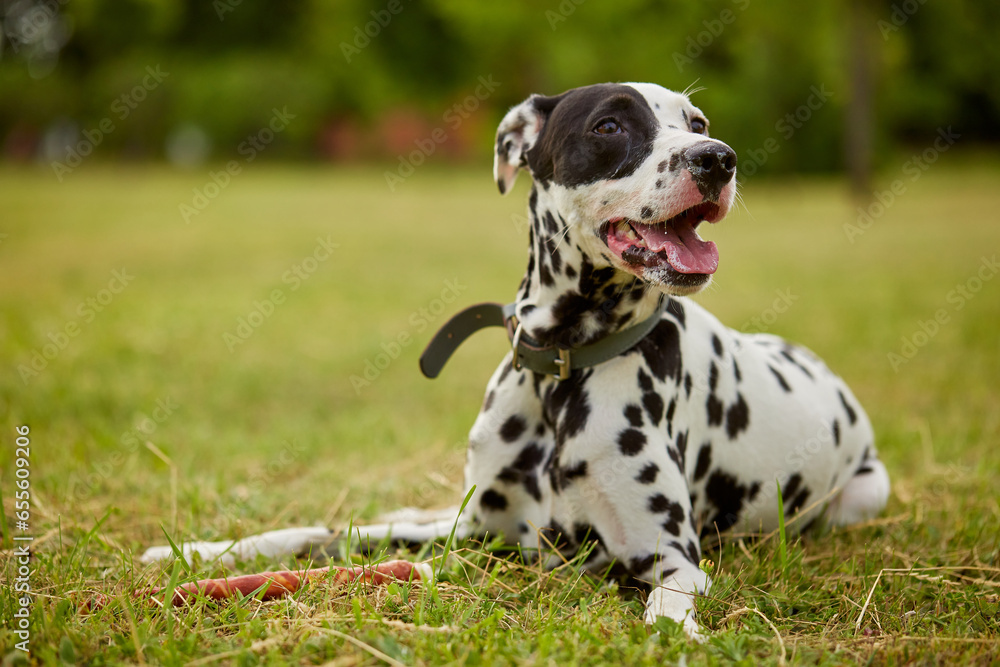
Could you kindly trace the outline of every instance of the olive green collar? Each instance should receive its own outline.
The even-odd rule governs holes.
[[[428,378],[435,378],[458,347],[470,336],[481,329],[494,326],[506,328],[513,352],[513,365],[515,369],[526,368],[534,372],[566,379],[572,370],[594,366],[616,357],[634,346],[650,332],[661,318],[667,300],[662,298],[659,306],[651,316],[634,326],[606,336],[594,343],[577,348],[565,348],[552,345],[544,346],[522,332],[522,326],[515,314],[516,303],[504,305],[491,302],[478,304],[462,310],[443,325],[430,341],[420,358],[420,370]]]

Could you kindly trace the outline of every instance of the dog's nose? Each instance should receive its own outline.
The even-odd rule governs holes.
[[[717,199],[722,188],[733,178],[736,169],[737,157],[735,152],[727,145],[717,142],[703,142],[686,150],[686,155],[688,168],[695,182],[704,195],[710,199]]]

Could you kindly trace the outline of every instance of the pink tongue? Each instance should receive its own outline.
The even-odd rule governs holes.
[[[718,251],[714,242],[701,240],[694,228],[687,219],[682,219],[668,225],[646,225],[632,221],[632,226],[645,241],[648,248],[655,252],[666,251],[668,261],[672,268],[681,273],[690,274],[713,274],[718,268]]]

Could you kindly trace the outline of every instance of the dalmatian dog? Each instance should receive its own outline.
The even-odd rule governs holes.
[[[354,527],[363,539],[429,540],[449,536],[499,535],[555,565],[585,548],[587,569],[603,573],[611,562],[649,587],[644,620],[674,619],[696,638],[695,597],[709,589],[710,578],[700,567],[700,538],[733,531],[768,532],[779,526],[779,496],[791,532],[819,520],[842,526],[875,517],[887,503],[890,478],[876,454],[871,423],[848,387],[809,351],[772,335],[740,333],[727,327],[688,297],[707,287],[719,262],[716,244],[701,238],[697,227],[723,220],[736,198],[736,153],[723,142],[709,137],[707,117],[683,95],[649,83],[591,85],[550,97],[534,95],[506,113],[497,134],[494,174],[500,193],[509,192],[521,168],[532,174],[528,263],[509,320],[534,347],[576,352],[644,324],[647,331],[636,343],[600,363],[548,373],[530,369],[509,352],[488,383],[481,410],[471,430],[465,474],[466,489],[475,489],[465,513],[402,511],[380,525]],[[229,542],[191,542],[182,549],[209,558],[296,553],[331,541],[327,528],[297,528]],[[171,557],[171,549],[158,547],[146,552],[146,561]]]

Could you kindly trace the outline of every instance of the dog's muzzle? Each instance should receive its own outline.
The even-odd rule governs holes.
[[[720,142],[712,141],[706,141],[687,148],[684,152],[684,162],[700,192],[708,201],[717,202],[722,190],[735,176],[737,160],[736,153],[728,146]]]

